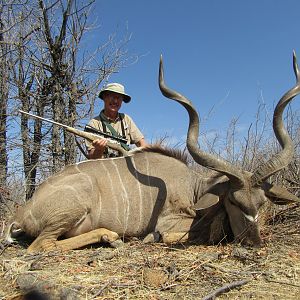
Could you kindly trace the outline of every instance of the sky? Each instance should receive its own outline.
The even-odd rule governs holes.
[[[224,136],[231,120],[238,118],[238,125],[241,135],[246,135],[251,122],[255,122],[259,102],[264,104],[271,120],[274,106],[283,94],[296,83],[292,65],[292,53],[294,49],[300,60],[300,0],[254,0],[250,1],[236,0],[187,0],[183,1],[173,0],[153,0],[149,1],[137,0],[97,0],[93,12],[93,18],[98,18],[99,28],[91,34],[90,41],[96,45],[112,33],[117,32],[121,38],[127,27],[132,37],[127,47],[130,54],[140,55],[138,62],[121,70],[110,78],[110,82],[118,82],[124,85],[127,93],[133,97],[129,104],[123,104],[121,111],[130,115],[144,134],[147,140],[151,141],[166,135],[179,143],[185,140],[188,123],[188,116],[184,108],[177,103],[162,96],[158,86],[158,70],[160,55],[163,55],[166,84],[171,88],[176,90],[191,100],[199,113],[201,120],[200,132],[215,132]],[[293,109],[299,112],[300,102],[298,97],[292,103]],[[97,103],[100,109],[102,104],[100,99]]]

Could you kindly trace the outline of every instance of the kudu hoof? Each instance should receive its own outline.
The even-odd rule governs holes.
[[[112,242],[110,242],[111,247],[115,248],[119,248],[123,246],[124,244],[124,242],[120,239],[117,240]]]

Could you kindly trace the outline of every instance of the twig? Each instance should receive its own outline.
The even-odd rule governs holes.
[[[288,285],[296,287],[298,287],[299,289],[300,285],[295,284],[288,282],[281,281],[269,279],[268,278],[266,279],[268,282],[272,282],[275,283]]]
[[[114,279],[112,279],[108,281],[99,289],[99,291],[93,295],[93,297],[97,297],[102,295],[103,291],[110,285],[114,282]]]
[[[232,289],[236,288],[248,283],[251,279],[244,279],[246,280],[236,281],[231,283],[223,286],[222,287],[217,289],[210,294],[201,299],[203,300],[212,300],[216,298],[218,296],[231,290]]]
[[[176,283],[172,284],[163,285],[160,290],[163,291],[168,290],[176,286],[178,286],[178,284],[174,284]]]
[[[0,241],[0,250],[1,248],[0,257],[4,252],[10,245],[9,243],[4,240],[2,241]]]
[[[211,262],[211,259],[208,260],[203,262],[198,265],[195,265],[202,259],[200,258],[196,260],[191,264],[192,266],[186,270],[184,269],[177,273],[176,278],[184,278],[182,277],[188,278],[190,274],[194,272],[201,267],[202,267],[207,264]]]

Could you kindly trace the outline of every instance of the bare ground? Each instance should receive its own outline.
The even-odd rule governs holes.
[[[122,247],[115,249],[98,245],[89,248],[61,253],[53,252],[47,254],[31,255],[26,255],[26,245],[15,245],[7,247],[2,247],[0,259],[0,299],[156,299],[290,299],[300,299],[300,206],[293,206],[277,212],[261,230],[266,245],[259,249],[245,248],[235,244],[210,246],[186,246],[182,245],[171,247],[164,244],[144,244],[138,240],[132,240],[125,243]]]

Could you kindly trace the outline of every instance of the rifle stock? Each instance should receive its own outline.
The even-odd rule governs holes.
[[[95,140],[100,139],[104,139],[100,135],[89,132],[86,132],[82,130],[77,129],[55,121],[38,116],[21,110],[18,111],[21,113],[37,119],[48,122],[61,127],[65,129],[69,132],[86,139],[92,142]],[[120,144],[116,141],[110,140],[112,139],[107,138],[107,146],[110,148],[119,152],[124,156],[125,156],[129,155],[127,154],[128,152],[122,148]]]

